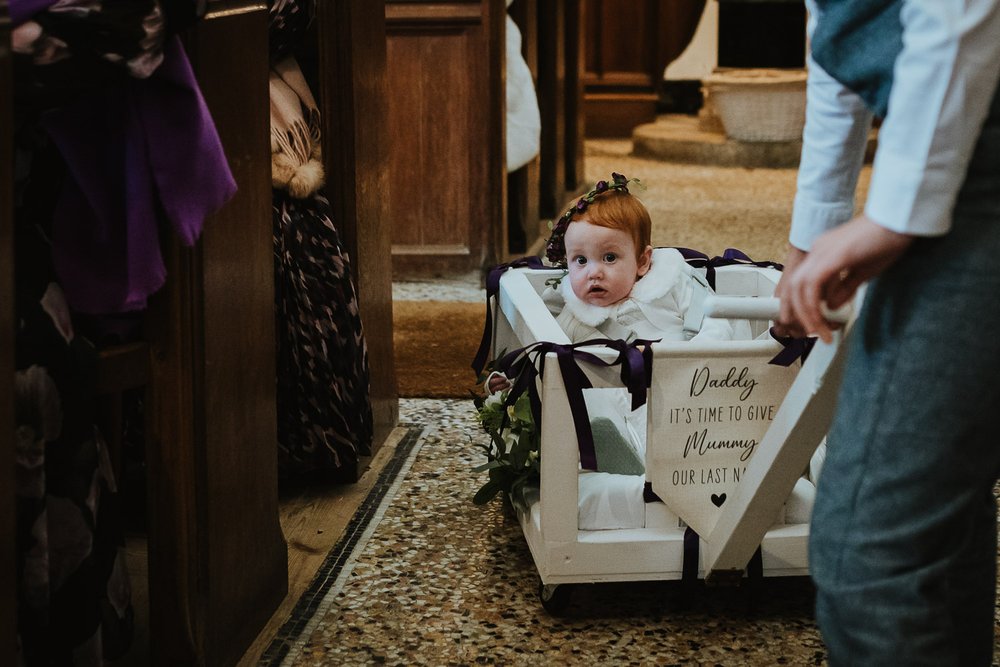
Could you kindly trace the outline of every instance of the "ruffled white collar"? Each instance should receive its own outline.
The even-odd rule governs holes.
[[[589,326],[596,327],[614,315],[624,302],[630,299],[643,303],[651,302],[663,297],[676,285],[687,265],[678,250],[671,248],[657,248],[653,250],[650,269],[632,288],[629,297],[609,306],[598,306],[586,303],[577,297],[573,291],[568,276],[561,281],[559,288],[565,303],[564,308],[569,310],[574,317]]]

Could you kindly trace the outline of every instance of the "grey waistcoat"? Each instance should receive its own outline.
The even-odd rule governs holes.
[[[902,27],[900,19],[901,0],[815,0],[819,10],[819,18],[811,40],[812,57],[829,74],[860,96],[877,116],[884,117],[887,110],[889,94],[892,85],[894,64],[902,48]]]

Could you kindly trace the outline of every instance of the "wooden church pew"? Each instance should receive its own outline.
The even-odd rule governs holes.
[[[613,3],[600,0],[585,0],[585,42],[588,46],[584,80],[584,100],[588,137],[630,137],[635,126],[655,121],[663,83],[664,71],[668,64],[681,53],[693,35],[704,7],[704,0],[677,2],[673,0],[644,0],[627,3]]]
[[[201,240],[194,248],[183,247],[173,239],[166,241],[167,284],[151,301],[146,329],[152,350],[147,427],[148,524],[151,652],[155,664],[235,664],[287,592],[287,552],[278,521],[275,385],[275,344],[269,135],[267,6],[251,0],[210,2],[208,15],[193,28],[185,43],[197,77],[216,124],[240,190],[231,202],[207,221]]]
[[[539,253],[549,234],[547,222],[560,214],[562,207],[584,187],[584,133],[582,87],[583,50],[581,46],[581,0],[514,0],[508,11],[522,35],[522,52],[535,81],[541,119],[540,154],[535,160],[508,175],[508,257]]]
[[[209,221],[199,245],[188,249],[166,238],[167,286],[152,299],[148,316],[149,373],[147,439],[151,658],[155,664],[234,664],[286,593],[286,548],[278,525],[275,444],[273,290],[267,100],[267,18],[265,5],[247,0],[211,2],[211,12],[191,33],[185,43],[241,190],[235,199]],[[372,39],[370,29],[385,29],[382,2],[322,3],[326,67],[338,72],[340,84],[324,90],[340,106],[327,117],[327,167],[339,189],[330,193],[357,270],[359,291],[369,336],[378,444],[395,425],[399,413],[391,355],[391,282],[386,204],[385,62],[378,38]],[[0,449],[0,593],[0,664],[13,663],[15,634],[12,451]],[[10,136],[0,133],[0,373],[13,374],[13,337]],[[0,47],[0,127],[11,127],[9,52]],[[13,432],[11,384],[0,382],[0,429]],[[139,369],[107,367],[104,376],[134,380]],[[7,23],[0,21],[0,44],[8,44]]]
[[[507,175],[507,255],[506,259],[536,253],[543,236],[547,237],[547,229],[542,225],[539,210],[540,178],[540,160],[537,156],[532,161]],[[508,8],[508,12],[521,34],[522,54],[534,81],[538,81],[538,0],[515,0]]]
[[[480,269],[512,256],[537,251],[548,230],[538,222],[551,218],[583,186],[582,0],[516,0],[509,9],[522,31],[523,51],[535,75],[542,122],[541,149],[537,161],[508,176],[504,166],[505,137],[504,112],[505,3],[501,0],[454,0],[450,2],[418,3],[390,0],[385,3],[387,37],[388,125],[390,138],[388,196],[394,273],[399,277],[454,274]]]

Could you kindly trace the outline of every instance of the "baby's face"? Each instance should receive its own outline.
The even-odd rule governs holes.
[[[574,294],[585,303],[597,306],[609,306],[627,297],[637,279],[648,271],[649,265],[647,254],[642,255],[646,259],[640,264],[633,239],[627,232],[594,225],[585,220],[575,221],[568,225],[565,235],[565,242],[567,254],[568,274]]]

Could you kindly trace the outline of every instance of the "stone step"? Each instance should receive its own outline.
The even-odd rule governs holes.
[[[802,141],[747,142],[730,139],[722,132],[703,129],[706,124],[694,116],[675,114],[665,114],[659,116],[655,122],[637,126],[633,131],[633,156],[678,163],[731,167],[764,168],[794,168],[798,166],[802,145]],[[866,154],[866,161],[870,161],[874,151],[877,134],[873,129]]]

